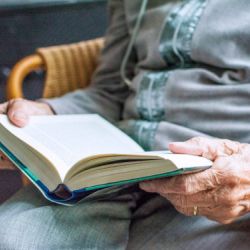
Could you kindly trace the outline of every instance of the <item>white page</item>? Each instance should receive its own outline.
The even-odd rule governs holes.
[[[49,158],[57,167],[62,180],[72,165],[73,165],[80,160],[89,156],[97,154],[111,154],[115,153],[120,154],[125,153],[127,154],[143,152],[143,149],[125,134],[102,118],[97,115],[71,115],[49,116],[33,116],[30,120],[29,125],[23,128],[18,128],[10,124],[6,116],[0,115],[0,122],[10,131],[31,146]]]
[[[167,159],[171,161],[175,164],[177,168],[181,169],[190,168],[195,168],[208,167],[212,166],[213,163],[209,160],[203,157],[191,155],[183,154],[172,154],[171,152],[167,151],[165,152],[146,152],[145,154],[153,155],[158,156],[164,159]]]

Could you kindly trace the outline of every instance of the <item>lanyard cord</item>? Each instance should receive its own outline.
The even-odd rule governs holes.
[[[127,77],[126,72],[126,68],[128,61],[129,58],[138,33],[139,29],[141,25],[142,20],[145,13],[148,1],[149,0],[142,0],[142,2],[138,16],[136,22],[134,29],[127,48],[123,59],[121,64],[120,73],[123,81],[130,87],[132,83],[130,79]]]

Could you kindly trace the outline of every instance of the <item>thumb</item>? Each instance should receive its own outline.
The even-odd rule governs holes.
[[[19,127],[23,127],[27,125],[29,121],[29,116],[27,108],[25,104],[22,100],[12,100],[14,101],[10,101],[9,104],[7,113],[8,117],[13,124]]]

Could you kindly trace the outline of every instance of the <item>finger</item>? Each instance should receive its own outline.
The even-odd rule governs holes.
[[[21,99],[13,99],[15,100],[11,100],[8,105],[8,109],[7,114],[11,122],[15,125],[19,127],[24,127],[29,121],[29,111],[27,106],[25,102]]]
[[[245,187],[247,188],[240,186],[242,187],[233,187],[235,188],[228,187],[224,187],[218,190],[213,190],[200,192],[196,194],[191,195],[175,194],[160,194],[164,197],[167,198],[170,202],[176,206],[181,207],[192,207],[197,206],[201,207],[224,206],[235,206],[245,200],[248,200],[249,188]]]
[[[168,194],[161,194],[163,193],[159,194],[164,197],[171,202],[174,206],[181,207],[191,207],[191,208],[195,206],[204,207],[206,207],[218,205],[218,196],[213,193],[215,192],[199,192],[199,193],[192,195],[172,194],[174,193]]]
[[[169,144],[169,148],[172,152],[176,153],[180,153],[197,155],[205,157],[211,160],[215,160],[217,157],[222,156],[229,156],[233,154],[238,153],[240,148],[240,143],[228,140],[220,139],[214,139],[203,137],[195,137],[185,142],[174,142]]]
[[[150,181],[146,181],[139,184],[140,188],[147,192],[153,192],[165,194],[172,193],[186,194],[187,195],[194,194],[203,191],[209,190],[214,188],[220,185],[220,180],[216,177],[217,173],[216,169],[211,168],[204,171],[196,173],[191,174],[181,175],[169,178],[157,179]]]
[[[230,207],[220,207],[220,206],[209,208],[211,207],[197,207],[197,210],[193,207],[179,207],[177,206],[175,207],[177,211],[187,216],[204,216],[211,220],[212,220],[225,224],[233,221],[243,215],[244,211],[244,207],[240,206]]]
[[[16,168],[14,164],[9,161],[4,162],[0,161],[0,169],[3,170],[15,170]]]
[[[201,156],[203,152],[202,148],[196,145],[191,145],[190,143],[186,142],[172,142],[174,143],[170,143],[168,148],[174,153],[181,154],[190,154],[194,155]]]
[[[8,169],[6,170],[10,170],[11,168],[11,170],[15,169],[15,167],[13,163],[0,151],[0,169],[4,170]]]
[[[247,213],[245,210],[244,206],[238,205],[237,206],[231,207],[217,207],[214,209],[210,209],[210,213],[209,210],[205,208],[203,209],[201,209],[201,213],[204,213],[204,216],[211,220],[216,221],[222,224],[229,224],[240,218],[242,216],[246,214]],[[200,210],[198,207],[198,211]]]
[[[190,154],[195,155],[202,156],[207,150],[208,144],[210,147],[215,143],[214,139],[207,138],[203,137],[195,137],[193,138],[188,140],[184,142],[174,142],[169,144],[169,149],[174,153]],[[209,159],[213,160],[214,157],[209,157]]]

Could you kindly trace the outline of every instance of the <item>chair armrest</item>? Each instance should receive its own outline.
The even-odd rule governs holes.
[[[19,98],[23,98],[23,84],[25,77],[33,71],[39,69],[44,69],[46,72],[46,78],[42,97],[49,98],[59,96],[76,89],[86,87],[90,83],[91,77],[96,68],[100,52],[103,46],[104,42],[103,38],[96,39],[73,44],[56,46],[38,49],[36,54],[26,57],[17,63],[13,68],[10,74],[7,83],[6,92],[7,99]]]
[[[29,75],[32,71],[43,68],[44,64],[42,59],[39,55],[33,54],[35,55],[28,56],[19,61],[13,68],[9,76],[7,83],[6,89],[7,93],[6,93],[8,101],[9,100],[15,98],[22,98],[23,96],[23,82],[27,75]]]

